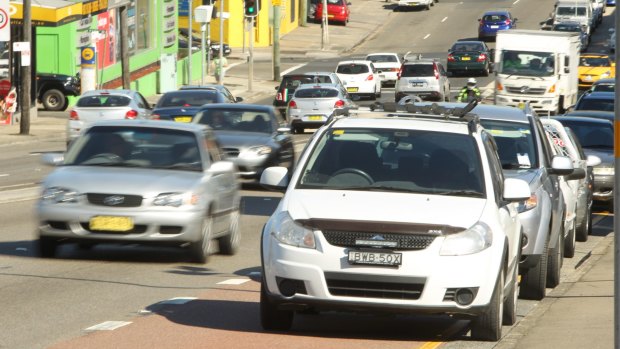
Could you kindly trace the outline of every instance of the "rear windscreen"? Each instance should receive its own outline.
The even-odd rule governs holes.
[[[507,16],[503,15],[486,15],[483,17],[483,21],[486,22],[502,22],[507,20],[508,19]]]
[[[338,97],[338,91],[334,89],[320,88],[315,88],[311,89],[300,89],[295,92],[295,98],[321,98]]]
[[[432,64],[414,64],[410,65],[403,65],[402,70],[401,76],[406,77],[421,77],[434,76],[434,70]]]
[[[343,65],[339,65],[337,68],[337,73],[342,74],[357,74],[368,73],[370,68],[366,65],[362,64],[345,64]]]
[[[164,94],[161,98],[157,106],[158,107],[181,107],[200,106],[204,104],[213,103],[217,103],[217,92],[212,90],[196,91],[197,90],[191,92],[186,91],[179,93],[172,93]]]
[[[77,107],[111,107],[128,106],[131,100],[130,98],[124,96],[116,95],[95,95],[93,96],[85,96],[79,99],[77,103]]]

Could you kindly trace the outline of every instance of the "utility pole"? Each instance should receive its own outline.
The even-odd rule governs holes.
[[[206,55],[207,57],[210,53],[205,50],[206,44],[206,32],[208,24],[209,23],[202,23],[201,26],[201,85],[205,85],[205,75],[209,73],[206,69],[207,64],[206,59]]]
[[[249,58],[248,71],[248,91],[252,92],[253,86],[253,75],[254,70],[253,61],[254,36],[254,23],[255,17],[250,17],[249,40]]]
[[[326,50],[329,45],[328,25],[328,21],[327,0],[322,0],[322,17],[321,15],[322,22],[321,26],[322,30],[322,35],[321,48],[322,50]]]
[[[21,102],[20,135],[28,135],[30,128],[31,89],[31,68],[30,64],[26,65],[25,66],[21,60]],[[23,0],[23,41],[31,44],[32,40],[32,7],[31,0]],[[32,53],[32,47],[30,49]]]
[[[307,26],[308,8],[308,0],[300,0],[300,26],[304,26],[303,27]],[[277,6],[280,7],[280,5]]]
[[[280,60],[280,44],[279,40],[280,34],[280,13],[281,7],[278,1],[276,6],[274,2],[273,11],[273,19],[274,21],[273,26],[274,30],[273,31],[273,67],[274,81],[280,81],[280,67],[281,69]],[[302,4],[307,0],[301,0]]]
[[[224,76],[225,76],[222,63],[223,58],[224,42],[224,14],[223,16],[224,8],[224,4],[225,0],[221,0],[220,4],[219,13],[219,37],[220,35],[219,42],[220,46],[218,52],[218,67],[220,74],[220,78],[218,84],[223,85]]]
[[[188,65],[187,63],[188,71],[188,77],[187,84],[192,85],[192,50],[193,42],[192,44],[193,39],[192,22],[193,5],[192,0],[188,0],[188,7],[189,5],[188,14],[188,56],[187,54],[188,60]]]
[[[120,9],[120,43],[121,57],[122,77],[122,81],[123,89],[130,89],[131,80],[130,73],[129,59],[128,26],[128,7],[123,5]]]

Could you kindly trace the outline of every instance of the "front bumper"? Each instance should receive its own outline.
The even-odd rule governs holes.
[[[526,95],[519,95],[501,94],[496,95],[496,105],[516,107],[519,108],[527,102],[529,102],[531,107],[537,112],[542,112],[547,114],[556,112],[558,110],[559,102],[559,97],[537,97]]]
[[[468,71],[472,70],[481,71],[486,69],[486,63],[484,62],[448,62],[447,66],[447,70],[450,71]]]
[[[442,101],[442,97],[443,97],[439,92],[435,91],[428,91],[410,92],[404,91],[402,92],[397,92],[395,93],[395,97],[396,101],[398,101],[404,97],[409,96],[417,96],[426,101]]]
[[[598,201],[611,201],[615,198],[613,196],[614,180],[614,175],[600,175],[594,174],[593,193],[593,200]]]

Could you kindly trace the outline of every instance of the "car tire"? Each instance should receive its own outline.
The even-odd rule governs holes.
[[[546,293],[548,254],[549,253],[548,246],[548,240],[543,248],[543,252],[537,265],[527,270],[523,273],[520,285],[520,292],[519,294],[520,298],[534,300],[541,300],[545,297]]]
[[[203,264],[208,261],[210,246],[211,248],[212,240],[213,218],[209,215],[203,219],[202,231],[202,235],[199,241],[195,242],[190,245],[190,251],[191,257],[194,262]]]
[[[241,237],[239,223],[240,217],[240,213],[238,208],[233,210],[230,216],[230,220],[228,232],[225,236],[218,238],[219,250],[220,254],[230,255],[234,255],[239,250]]]
[[[554,288],[560,283],[561,269],[562,264],[563,260],[563,246],[564,248],[563,234],[559,232],[558,236],[557,247],[553,249],[549,249],[547,278],[546,287],[550,288]],[[559,231],[562,232],[563,230],[563,225]]]
[[[430,10],[431,5],[429,4],[428,3],[425,7],[425,10],[428,10],[426,11]]]
[[[504,267],[502,266],[496,282],[495,288],[488,308],[483,313],[472,320],[471,325],[471,337],[476,340],[489,341],[498,341],[501,337],[504,304],[503,300],[504,296],[504,280],[505,276]]]
[[[517,303],[519,292],[518,269],[518,263],[513,270],[511,281],[512,279],[512,286],[510,289],[509,293],[504,301],[503,310],[503,315],[502,324],[505,325],[510,326],[516,323]],[[517,261],[521,259],[518,257]],[[520,257],[520,253],[518,256]]]
[[[270,302],[267,296],[263,280],[261,283],[260,300],[260,313],[261,325],[264,330],[286,331],[291,328],[294,316],[294,312],[292,311],[279,310],[276,305]]]
[[[576,243],[576,223],[574,223],[572,228],[566,237],[564,243],[564,257],[569,258],[573,258],[575,253]]]
[[[38,244],[38,248],[39,256],[45,258],[51,258],[55,257],[56,251],[58,246],[58,242],[55,239],[47,237],[39,237]]]
[[[490,72],[490,69],[488,65],[487,66],[482,72],[482,75],[486,77],[489,76]]]
[[[591,206],[586,208],[586,212],[581,223],[576,231],[576,241],[582,242],[586,242],[588,240],[591,229]]]
[[[65,110],[65,106],[67,102],[65,95],[59,90],[55,89],[50,89],[45,92],[42,97],[42,103],[45,109],[49,111],[60,111]]]

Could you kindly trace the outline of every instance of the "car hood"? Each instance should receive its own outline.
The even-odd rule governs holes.
[[[611,149],[603,149],[587,148],[583,148],[585,154],[588,155],[593,155],[599,157],[601,160],[601,164],[595,167],[605,167],[612,166],[614,163],[614,159],[613,150]]]
[[[287,193],[286,198],[282,203],[282,209],[288,212],[294,220],[316,219],[403,223],[438,225],[447,225],[456,227],[469,228],[479,220],[486,203],[486,199],[466,197],[445,196],[404,193],[331,190],[313,190],[297,189]]]
[[[221,147],[225,147],[248,148],[254,146],[263,145],[267,145],[271,143],[272,139],[270,134],[251,132],[227,131],[215,131],[214,133],[219,142]]]
[[[511,178],[520,179],[526,181],[531,187],[537,185],[536,179],[540,177],[541,169],[513,169],[515,170],[509,169],[511,170],[504,170],[503,172],[506,178]]]
[[[579,67],[578,71],[580,75],[585,75],[583,74],[592,75],[600,75],[607,72],[611,72],[612,68],[610,67]]]
[[[190,190],[200,182],[204,172],[197,172],[173,170],[160,170],[149,168],[136,168],[89,166],[62,166],[53,171],[44,181],[43,186],[48,187],[63,187],[82,193],[113,193],[133,195],[139,195],[145,197],[154,197],[161,193],[184,192]]]

